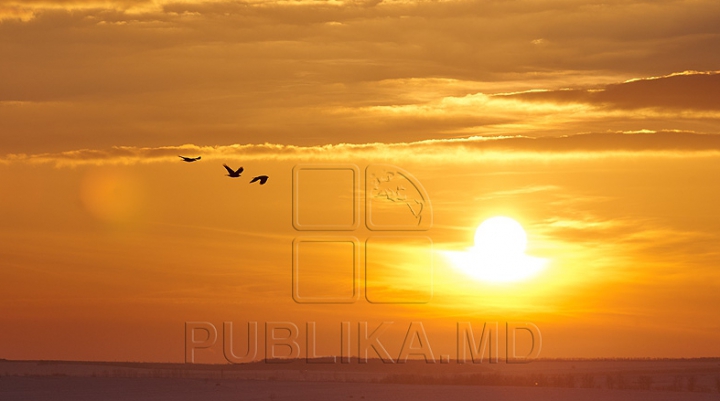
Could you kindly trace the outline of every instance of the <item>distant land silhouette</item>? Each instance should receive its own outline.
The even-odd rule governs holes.
[[[353,359],[347,364],[335,363],[328,357],[309,360],[304,359],[260,361],[242,364],[189,364],[122,362],[22,361],[0,360],[0,400],[60,401],[84,399],[103,400],[110,394],[112,400],[130,400],[149,399],[161,401],[266,399],[312,401],[351,399],[364,399],[376,401],[423,401],[481,399],[503,399],[544,401],[717,400],[720,389],[720,358],[679,359],[540,359],[528,364],[471,364],[446,363],[427,364],[423,361],[413,360],[399,364],[387,364],[378,359],[370,359],[366,365]]]
[[[720,358],[676,359],[540,359],[528,364],[491,364],[486,360],[481,363],[458,363],[454,359],[448,363],[426,363],[422,360],[409,360],[405,363],[385,363],[378,359],[370,359],[363,364],[353,357],[348,363],[332,362],[331,357],[312,359],[287,359],[265,360],[241,364],[191,364],[169,363],[55,361],[22,361],[0,360],[0,376],[69,377],[173,378],[291,381],[384,383],[391,384],[536,387],[563,388],[599,388],[607,390],[630,390],[713,393],[720,393]]]

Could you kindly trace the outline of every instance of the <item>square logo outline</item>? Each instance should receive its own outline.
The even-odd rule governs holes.
[[[434,241],[429,237],[420,235],[416,236],[389,235],[376,235],[374,236],[369,236],[364,243],[365,263],[364,292],[366,301],[371,304],[426,304],[430,303],[434,295]],[[368,279],[369,275],[368,270],[369,259],[367,253],[369,248],[368,243],[373,239],[381,239],[384,238],[405,238],[417,240],[418,239],[427,239],[430,245],[429,251],[430,257],[430,288],[428,300],[416,301],[374,301],[370,299],[368,292]]]
[[[292,298],[296,303],[309,304],[335,304],[354,303],[359,299],[358,280],[358,269],[360,254],[359,249],[359,241],[356,237],[350,236],[305,236],[295,238],[293,241],[292,264]],[[352,285],[352,295],[349,297],[305,297],[300,295],[300,275],[299,252],[299,245],[304,242],[344,243],[351,243],[353,248]]]
[[[360,189],[360,171],[358,166],[353,164],[298,164],[293,167],[292,192],[292,221],[294,229],[298,231],[353,231],[359,228],[360,224],[360,212],[358,196]],[[331,171],[344,170],[348,170],[352,172],[353,180],[352,187],[352,215],[353,221],[350,225],[316,224],[302,224],[299,219],[300,208],[299,201],[300,181],[299,173],[304,170],[327,170]]]

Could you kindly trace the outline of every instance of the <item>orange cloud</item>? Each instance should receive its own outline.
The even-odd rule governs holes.
[[[688,111],[693,110],[720,110],[720,101],[716,95],[720,89],[720,71],[702,72],[689,71],[682,73],[677,73],[665,76],[630,80],[623,83],[607,85],[591,89],[574,89],[562,90],[534,91],[512,94],[500,94],[496,96],[526,100],[531,101],[567,103],[582,103],[621,109],[630,109],[653,108]]]
[[[398,143],[343,144],[316,146],[300,146],[276,144],[209,146],[187,145],[150,148],[132,147],[114,147],[106,149],[87,149],[54,153],[29,154],[9,154],[0,160],[0,164],[52,164],[59,167],[85,165],[102,165],[106,164],[127,165],[178,161],[178,154],[202,155],[204,160],[225,160],[229,159],[256,160],[346,160],[350,158],[368,160],[392,157],[397,160],[471,160],[479,156],[491,159],[504,159],[544,157],[601,157],[607,153],[649,154],[655,156],[670,156],[690,153],[714,155],[720,151],[720,135],[700,134],[688,132],[658,132],[647,131],[626,133],[597,133],[558,137],[479,137]]]
[[[278,143],[304,146],[345,143],[404,142],[477,135],[555,136],[598,131],[677,130],[718,133],[717,100],[698,90],[716,77],[691,75],[609,85],[640,77],[660,77],[683,70],[714,71],[720,61],[717,51],[719,5],[716,1],[674,2],[573,2],[537,1],[357,2],[95,1],[0,1],[5,16],[0,25],[0,75],[13,78],[0,81],[0,131],[6,133],[0,153],[35,153],[117,146],[157,147],[166,144]],[[553,93],[511,97],[495,94],[543,89]],[[575,88],[565,94],[557,89]]]

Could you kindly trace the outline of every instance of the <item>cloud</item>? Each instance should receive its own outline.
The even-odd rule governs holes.
[[[494,191],[486,193],[481,196],[477,197],[476,200],[485,200],[499,198],[511,197],[528,194],[533,194],[541,192],[560,190],[560,187],[552,185],[535,185],[533,186],[528,186],[510,190],[506,190]]]
[[[144,147],[117,146],[105,149],[86,149],[54,153],[26,154],[9,154],[0,160],[0,164],[50,164],[60,167],[83,165],[122,164],[127,165],[178,161],[178,155],[202,155],[203,160],[241,159],[246,160],[289,160],[334,161],[387,159],[442,160],[458,162],[476,161],[479,156],[488,160],[542,157],[587,158],[629,154],[676,157],[703,155],[716,156],[720,151],[720,136],[685,132],[643,132],[639,133],[598,133],[569,136],[533,138],[527,137],[479,137],[398,143],[344,144],[316,146],[301,146],[277,144],[238,144],[222,146],[201,146],[190,144],[178,146]],[[554,188],[541,186],[522,190],[531,192],[548,190]],[[492,196],[505,196],[513,193],[497,193]]]
[[[495,95],[500,97],[525,100],[535,102],[550,102],[563,104],[572,103],[590,104],[619,109],[628,109],[655,108],[675,110],[685,110],[716,111],[720,110],[720,98],[715,94],[720,92],[720,71],[702,72],[690,71],[665,76],[630,80],[623,83],[607,85],[598,88],[539,91],[531,91],[520,93]]]
[[[95,0],[37,1],[0,0],[0,76],[12,78],[0,80],[0,130],[4,135],[0,153],[36,153],[117,146],[158,147],[167,144],[273,143],[303,146],[346,143],[405,142],[478,135],[559,136],[591,131],[678,130],[718,133],[720,125],[715,98],[697,91],[696,77],[667,81],[685,100],[654,96],[644,88],[659,84],[639,82],[607,87],[611,83],[687,70],[712,71],[720,62],[720,53],[711,50],[720,47],[720,4],[715,1],[528,1],[332,1],[193,1]],[[541,102],[528,97],[500,97],[493,94],[574,87],[574,98],[565,101],[560,94]],[[605,87],[605,100],[587,101],[583,90]],[[634,108],[654,101],[664,108],[660,111]],[[639,93],[624,103],[626,93]]]

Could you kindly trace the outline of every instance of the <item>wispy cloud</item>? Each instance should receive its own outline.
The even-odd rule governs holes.
[[[167,162],[176,162],[179,155],[201,155],[206,160],[236,158],[251,160],[346,160],[350,157],[358,160],[391,158],[395,159],[474,161],[479,157],[493,159],[531,158],[536,157],[587,158],[630,154],[675,157],[687,156],[693,154],[697,156],[712,156],[720,152],[720,135],[697,134],[686,132],[643,132],[639,133],[601,133],[570,136],[533,138],[525,137],[479,137],[395,143],[344,144],[317,146],[300,146],[276,144],[256,144],[216,146],[201,146],[189,144],[177,146],[147,147],[114,147],[106,149],[86,149],[54,153],[28,154],[9,154],[0,160],[0,164],[51,164],[59,167],[82,165],[119,164],[137,164]],[[521,191],[536,191],[550,189],[545,187],[525,189]],[[502,192],[493,196],[503,196]]]
[[[686,71],[665,76],[633,79],[620,83],[585,89],[537,90],[515,93],[494,95],[500,97],[522,99],[537,102],[550,102],[562,104],[590,104],[620,109],[633,109],[650,108],[667,109],[679,111],[687,115],[693,110],[703,111],[720,110],[720,99],[713,95],[720,90],[720,71],[699,72],[695,71]]]

